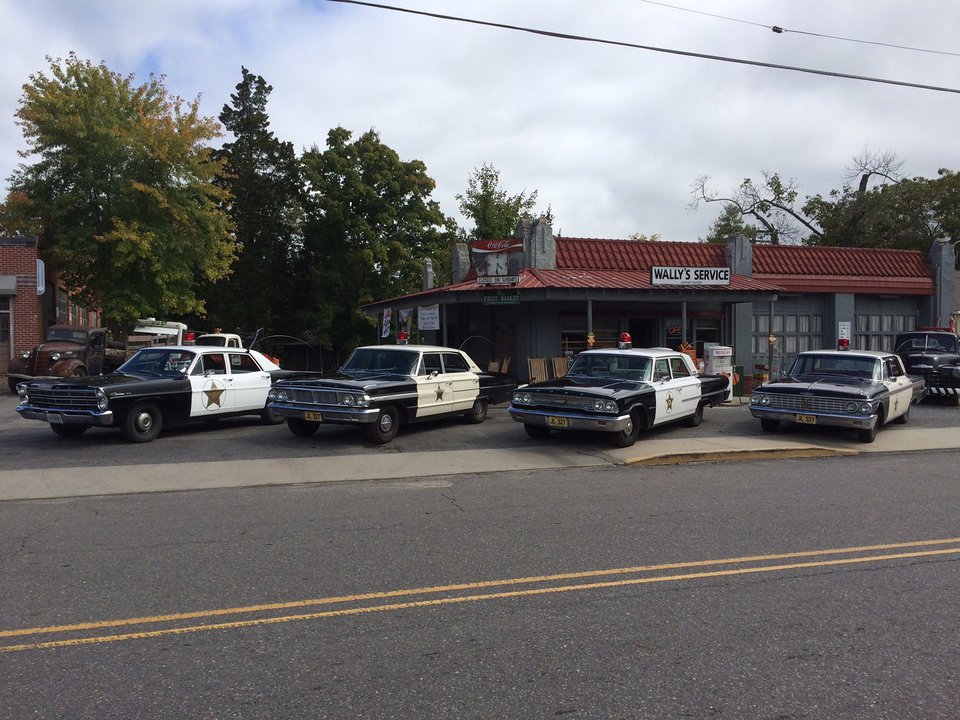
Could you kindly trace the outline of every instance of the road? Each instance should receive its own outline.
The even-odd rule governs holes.
[[[398,479],[0,502],[0,718],[392,718],[396,717],[529,718],[954,718],[956,703],[960,526],[958,450],[661,466],[606,464],[594,467],[431,475],[416,467]],[[142,466],[142,452],[174,473],[217,456],[227,443],[245,448],[252,463],[278,432],[277,445],[291,447],[284,428],[231,426],[178,431],[147,446],[129,446],[107,433],[65,444],[45,427],[16,419],[20,424],[1,423],[0,470],[41,449],[45,459],[31,459],[42,472]],[[405,434],[395,449],[358,445],[352,456],[424,457],[417,443],[465,446],[493,437],[527,438],[507,417],[478,426],[456,424]],[[741,422],[737,409],[720,408],[693,432],[718,432]],[[942,427],[950,409],[919,406],[909,427]],[[301,451],[332,459],[340,446],[316,437]],[[592,450],[595,438],[559,439]]]

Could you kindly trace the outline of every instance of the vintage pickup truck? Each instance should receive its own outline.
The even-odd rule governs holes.
[[[17,383],[27,380],[86,376],[112,372],[141,349],[158,345],[191,345],[195,334],[190,332],[186,324],[172,321],[158,321],[153,318],[138,319],[132,332],[124,341],[111,341],[107,328],[91,328],[60,324],[48,327],[45,341],[30,349],[18,352],[9,364],[7,374],[9,390],[15,394]]]

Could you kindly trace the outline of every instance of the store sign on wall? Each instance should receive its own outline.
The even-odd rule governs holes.
[[[519,303],[519,293],[485,293],[482,298],[482,304],[487,305],[514,305]]]
[[[477,240],[472,243],[477,273],[477,283],[489,285],[510,285],[518,283],[523,256],[523,240],[518,238],[494,240]]]
[[[665,266],[652,266],[651,271],[651,285],[730,285],[730,269],[726,267],[711,268],[707,267]]]

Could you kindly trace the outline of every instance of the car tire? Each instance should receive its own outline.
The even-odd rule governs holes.
[[[763,431],[768,432],[774,432],[780,429],[780,421],[775,419],[765,418],[761,418],[761,427]]]
[[[366,435],[369,440],[378,444],[384,444],[388,443],[394,439],[399,429],[400,419],[398,410],[393,406],[386,406],[381,409],[375,422],[365,425],[365,431]]]
[[[542,439],[546,438],[550,435],[551,431],[549,427],[524,423],[523,426],[526,433],[529,437],[537,439]]]
[[[82,366],[75,368],[71,374],[71,377],[83,377],[87,376],[86,369]]]
[[[960,407],[960,392],[951,396],[947,404],[954,407]],[[14,390],[15,392],[15,387]]]
[[[908,408],[907,412],[899,416],[893,420],[894,423],[903,425],[909,422],[910,409]]]
[[[482,398],[476,398],[472,407],[465,415],[467,421],[471,424],[480,424],[485,420],[488,412],[488,404],[486,400]]]
[[[877,420],[872,429],[864,429],[858,430],[858,439],[864,443],[873,443],[878,432],[885,419],[881,408],[878,412]]]
[[[287,418],[287,425],[290,432],[296,436],[301,437],[308,437],[314,435],[319,428],[319,423],[307,421],[297,418]]]
[[[88,430],[88,426],[82,425],[55,425],[51,424],[50,427],[52,431],[60,437],[69,438],[78,437]]]
[[[156,403],[149,401],[142,401],[133,405],[125,414],[121,423],[121,432],[125,440],[129,442],[142,443],[149,442],[156,438],[163,426],[163,415]]]
[[[615,447],[624,448],[634,445],[639,436],[641,426],[637,413],[631,413],[628,427],[624,430],[613,433],[612,438],[612,443]]]
[[[17,384],[19,381],[12,378],[8,378],[8,386],[11,393],[17,394]]]
[[[687,418],[684,424],[688,427],[697,427],[702,423],[704,408],[704,403],[700,402],[696,410],[691,416]]]

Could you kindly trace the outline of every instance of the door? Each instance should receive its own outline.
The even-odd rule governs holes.
[[[7,370],[9,360],[11,357],[11,322],[10,301],[9,297],[4,296],[0,298],[0,374],[5,374]]]
[[[653,425],[670,422],[695,413],[700,400],[700,384],[697,378],[690,375],[681,358],[675,358],[676,362],[677,376],[673,374],[670,358],[657,358],[654,365],[653,384],[656,395],[656,410]]]
[[[247,353],[228,353],[228,366],[229,372],[225,381],[232,386],[235,402],[233,409],[238,411],[255,410],[260,410],[265,407],[267,393],[271,384],[270,374],[259,367],[254,359]]]
[[[444,371],[440,352],[424,352],[420,373],[417,377],[418,400],[417,417],[422,417],[443,414],[451,411],[454,401],[454,390],[453,381]]]
[[[883,359],[882,365],[883,383],[888,389],[890,394],[886,420],[888,422],[909,412],[913,397],[913,382],[903,370],[899,358],[893,357],[888,357]]]
[[[207,353],[199,355],[190,374],[191,394],[191,418],[217,415],[231,411],[235,404],[234,391],[231,383],[227,383],[227,367],[224,353]]]
[[[462,410],[467,411],[472,407],[479,393],[479,377],[471,371],[467,362],[459,352],[444,352],[442,356],[445,374],[453,385],[453,405],[451,410],[456,411]]]
[[[86,367],[88,375],[97,375],[103,372],[107,336],[106,332],[91,332],[89,338],[86,361]]]

